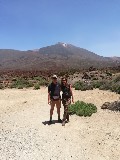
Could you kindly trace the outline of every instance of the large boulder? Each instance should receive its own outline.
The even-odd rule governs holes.
[[[114,111],[120,111],[120,101],[116,101],[111,103],[109,102],[105,102],[101,107],[101,109],[108,109]]]

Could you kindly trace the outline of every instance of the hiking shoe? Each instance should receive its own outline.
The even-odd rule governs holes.
[[[57,122],[62,123],[62,120],[60,119],[57,120],[59,121]]]
[[[62,124],[62,126],[65,126],[65,121],[63,121]]]
[[[52,120],[49,120],[49,124],[52,124]]]

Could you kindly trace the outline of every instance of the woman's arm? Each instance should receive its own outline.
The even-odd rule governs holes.
[[[72,98],[72,102],[74,103],[74,98],[72,88],[71,84],[70,86],[70,90]]]

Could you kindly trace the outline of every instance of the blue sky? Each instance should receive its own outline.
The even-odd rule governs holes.
[[[0,48],[9,49],[27,50],[31,49],[35,49],[54,44],[58,42],[64,42],[72,44],[82,48],[84,48],[94,52],[97,54],[104,56],[120,56],[120,0],[0,0]]]

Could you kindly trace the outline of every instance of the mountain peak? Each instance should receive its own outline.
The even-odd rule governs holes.
[[[63,47],[67,47],[68,45],[68,44],[63,42],[59,42],[57,43],[63,46]]]

